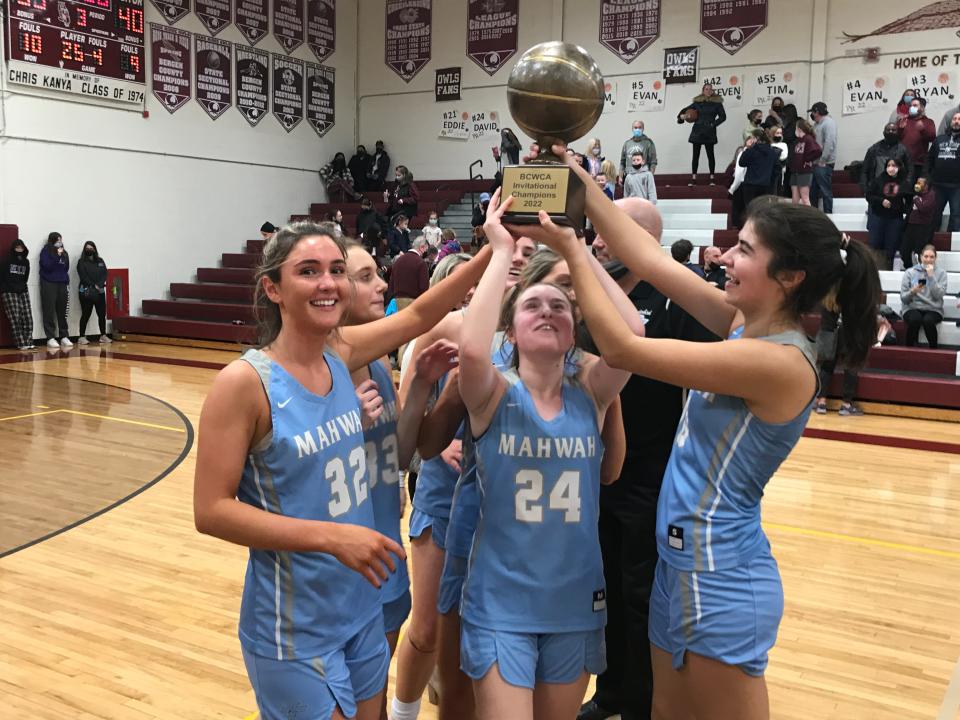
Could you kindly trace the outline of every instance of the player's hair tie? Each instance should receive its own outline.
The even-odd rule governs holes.
[[[841,236],[839,252],[840,252],[841,259],[844,265],[848,264],[847,263],[847,249],[849,245],[850,241],[850,237],[846,233],[842,233]]]

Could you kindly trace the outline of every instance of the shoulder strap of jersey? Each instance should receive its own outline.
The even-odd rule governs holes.
[[[272,370],[272,361],[261,349],[250,349],[243,354],[240,359],[250,364],[257,373],[259,377],[265,393],[269,402],[269,395],[270,381]]]

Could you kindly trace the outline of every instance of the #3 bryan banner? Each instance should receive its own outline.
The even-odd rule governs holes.
[[[468,56],[488,74],[492,76],[517,52],[518,42],[519,0],[469,0],[468,9],[466,46]]]
[[[726,108],[739,107],[743,104],[744,84],[745,77],[741,71],[724,71],[711,74],[703,77],[701,85],[711,84],[716,95],[722,97]]]
[[[291,132],[302,120],[304,116],[303,79],[303,61],[295,58],[289,58],[278,55],[272,54],[272,110],[274,115],[287,132]]]
[[[251,45],[255,45],[268,34],[268,21],[267,0],[233,0],[234,6],[234,23],[244,37]]]
[[[600,0],[600,21],[599,38],[601,43],[626,63],[630,63],[659,37],[661,24],[661,0]]]
[[[267,52],[258,50],[235,44],[234,49],[236,88],[236,107],[251,126],[256,126],[268,112],[269,92],[269,56]]]
[[[306,62],[306,116],[309,123],[321,138],[335,125],[335,69],[314,63]]]
[[[700,29],[702,34],[731,55],[737,52],[767,26],[768,0],[701,0],[701,8]]]
[[[388,0],[385,4],[385,63],[407,83],[429,62],[431,55],[432,19],[432,0]]]
[[[277,41],[288,55],[304,42],[304,0],[272,0],[273,8],[273,33]]]
[[[951,105],[956,106],[956,96],[957,80],[956,75],[946,70],[933,69],[929,71],[916,72],[906,76],[904,87],[911,87],[916,89],[921,97],[928,102],[927,117],[933,117],[930,110],[935,107],[945,109]],[[934,118],[935,122],[939,122],[939,118]]]
[[[890,97],[891,89],[888,77],[878,75],[873,77],[865,76],[852,78],[843,83],[842,108],[842,115],[855,115],[882,109],[896,107],[896,102]]]
[[[307,0],[306,9],[307,14],[306,23],[307,42],[318,61],[322,63],[335,51],[336,29],[336,0]]]
[[[169,113],[173,113],[188,102],[191,97],[191,33],[160,25],[151,22],[151,80],[153,94]]]
[[[441,116],[441,125],[438,134],[439,138],[449,139],[466,140],[470,138],[470,132],[471,114],[465,111],[453,110],[445,110]]]
[[[172,25],[175,24],[190,12],[190,0],[150,0],[167,23]],[[107,0],[109,7],[109,0]]]
[[[665,107],[666,84],[663,78],[657,73],[649,73],[640,75],[635,75],[624,81],[627,92],[627,109],[628,113],[643,112],[656,112],[663,111]]]
[[[231,0],[195,0],[195,11],[201,22],[206,28],[211,35],[217,35],[231,23]]]
[[[194,42],[195,54],[195,72],[196,100],[214,121],[232,105],[231,67],[232,63],[231,52],[232,46],[230,42],[195,34]]]
[[[781,97],[785,104],[795,104],[799,98],[798,89],[798,73],[794,68],[782,69],[768,68],[770,69],[762,69],[753,76],[751,81],[751,91],[747,98],[752,107],[763,109],[769,108],[774,97]],[[801,116],[806,116],[802,109],[798,106]]]

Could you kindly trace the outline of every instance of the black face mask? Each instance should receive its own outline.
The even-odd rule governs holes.
[[[816,122],[816,116],[814,113],[810,113],[810,119]]]
[[[84,255],[92,257],[95,253],[95,251],[91,249],[85,249],[84,251]]]
[[[896,144],[899,140],[898,134],[894,133],[884,133],[884,139],[887,144],[892,145]]]

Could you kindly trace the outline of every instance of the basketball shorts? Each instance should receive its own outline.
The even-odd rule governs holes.
[[[443,615],[453,610],[459,611],[463,587],[467,572],[468,559],[448,553],[446,553],[441,577],[437,604],[439,613]]]
[[[444,518],[426,513],[414,507],[411,514],[409,526],[409,536],[411,540],[420,537],[429,527],[431,530],[431,536],[434,544],[442,550],[445,550],[445,541],[448,523],[448,518]]]
[[[737,667],[749,675],[762,676],[767,664],[769,651],[775,644],[779,625],[783,612],[783,590],[777,565],[772,555],[766,554],[737,567],[713,572],[688,572],[675,570],[661,558],[658,562],[650,601],[649,636],[651,643],[672,655],[674,669],[681,669],[687,651]]]
[[[338,705],[345,717],[353,717],[356,713],[357,702],[376,697],[386,685],[390,659],[389,648],[385,636],[382,616],[378,614],[373,621],[365,626],[342,646],[316,657],[291,660],[279,660],[251,653],[244,648],[243,655],[249,679],[255,693],[261,720],[286,720],[291,717],[328,720]]]
[[[411,611],[412,605],[411,593],[408,588],[401,596],[393,600],[383,604],[383,614],[385,633],[391,633],[399,631],[401,627],[408,617]]]
[[[543,634],[534,634],[492,630],[481,628],[466,621],[461,621],[461,670],[474,681],[483,678],[494,664],[498,665],[499,673],[508,684],[533,690],[537,683],[565,684],[574,682],[585,672],[600,675],[606,668],[604,632],[602,628],[589,631]]]

